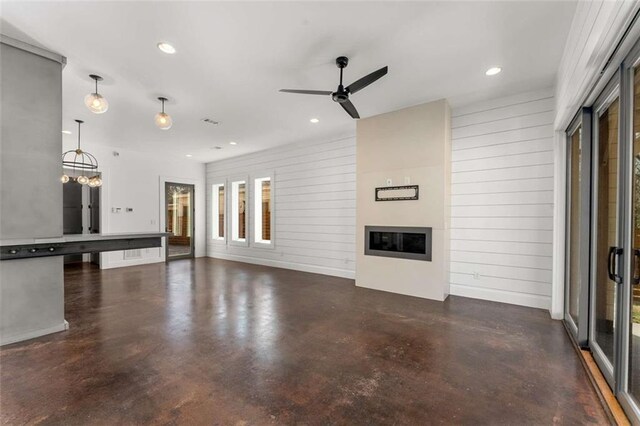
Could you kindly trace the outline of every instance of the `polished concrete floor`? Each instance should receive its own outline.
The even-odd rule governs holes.
[[[451,296],[445,303],[356,288],[351,280],[211,259],[197,259],[101,271],[91,266],[71,266],[65,271],[66,309],[69,331],[3,347],[0,351],[0,412],[2,423],[87,424],[407,424],[604,424],[609,422],[560,322],[550,320],[546,311]]]

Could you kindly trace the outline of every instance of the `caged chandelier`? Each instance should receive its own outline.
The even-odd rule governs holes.
[[[91,154],[81,149],[80,144],[80,127],[83,122],[82,120],[75,120],[78,124],[78,144],[76,149],[67,151],[62,156],[62,164],[65,171],[61,178],[62,183],[66,183],[70,181],[75,181],[80,184],[86,184],[91,187],[98,187],[102,185],[102,180],[99,176],[97,159]]]

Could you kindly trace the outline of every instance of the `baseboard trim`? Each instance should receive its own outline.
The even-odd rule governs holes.
[[[549,310],[551,305],[551,300],[549,296],[536,295],[530,294],[507,292],[499,290],[466,286],[450,283],[450,295],[479,299],[516,305]]]
[[[69,326],[68,322],[65,319],[62,323],[55,326],[37,330],[27,332],[5,337],[0,337],[0,346],[2,346],[27,340],[58,332],[67,330]]]
[[[355,271],[344,270],[318,266],[288,262],[262,259],[246,256],[233,255],[218,253],[209,254],[208,257],[241,262],[279,268],[301,271],[345,278],[350,279],[355,279]]]

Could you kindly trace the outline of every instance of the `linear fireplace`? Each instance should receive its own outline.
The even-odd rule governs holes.
[[[428,261],[432,261],[432,228],[428,227],[410,227],[388,226],[365,226],[365,255],[399,258]]]

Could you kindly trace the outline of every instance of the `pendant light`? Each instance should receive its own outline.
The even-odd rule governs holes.
[[[80,133],[80,128],[83,120],[75,120],[78,124],[78,143],[76,149],[67,151],[62,155],[62,160],[63,168],[71,169],[72,177],[65,172],[61,177],[61,182],[64,183],[75,180],[79,184],[86,184],[92,187],[98,187],[102,185],[102,180],[97,172],[98,166],[98,161],[93,155],[81,149],[80,142],[81,138]]]
[[[165,113],[164,108],[164,104],[168,99],[164,97],[157,98],[162,102],[162,112],[155,114],[155,122],[156,126],[163,130],[169,130],[172,126],[172,120],[171,116]]]
[[[107,100],[103,96],[98,93],[98,81],[102,81],[104,79],[102,77],[97,75],[92,74],[88,76],[95,81],[95,92],[90,94],[86,95],[84,100],[85,104],[90,111],[97,114],[101,114],[107,111],[109,107]]]

